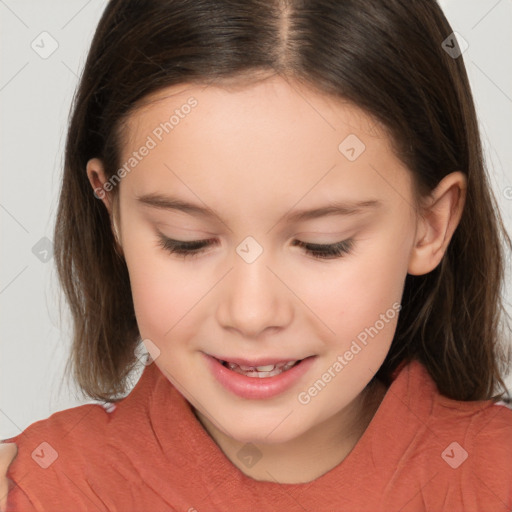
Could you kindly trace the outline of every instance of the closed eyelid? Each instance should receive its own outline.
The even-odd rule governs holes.
[[[352,254],[356,241],[352,238],[328,244],[324,244],[304,242],[300,240],[294,240],[291,246],[298,246],[304,250],[304,253],[312,257],[317,260],[322,260],[326,261],[340,259],[345,255]],[[208,239],[189,241],[182,241],[169,238],[159,233],[158,245],[171,254],[184,258],[192,258],[199,256],[208,251],[208,249],[214,245],[219,245],[216,239]]]

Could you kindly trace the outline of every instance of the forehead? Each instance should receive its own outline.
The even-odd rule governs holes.
[[[150,193],[165,188],[180,190],[191,199],[191,193],[200,192],[222,201],[222,192],[243,202],[257,195],[261,197],[278,191],[285,203],[291,205],[302,196],[329,198],[339,191],[349,196],[378,192],[381,197],[387,193],[394,194],[403,185],[405,195],[409,187],[407,171],[392,150],[391,141],[382,126],[356,106],[342,99],[323,94],[296,83],[274,77],[267,80],[243,86],[229,85],[219,86],[184,83],[161,90],[145,98],[138,109],[128,118],[121,157],[122,164],[127,162],[134,151],[145,146],[151,147],[126,179],[126,185],[136,187],[139,193]],[[396,186],[390,188],[390,179]]]
[[[329,129],[333,131],[338,130],[342,123],[347,129],[366,133],[370,136],[387,139],[387,132],[378,120],[344,98],[326,94],[294,81],[276,76],[272,76],[263,80],[255,82],[224,80],[221,85],[182,83],[159,90],[146,96],[139,101],[136,108],[127,119],[124,132],[126,145],[133,144],[140,135],[146,134],[155,128],[154,122],[168,121],[176,111],[182,121],[191,112],[187,105],[193,97],[197,102],[197,107],[193,107],[195,117],[201,118],[201,123],[208,123],[204,116],[221,117],[232,125],[252,120],[254,125],[258,121],[265,120],[265,132],[301,120],[301,127],[310,133]]]

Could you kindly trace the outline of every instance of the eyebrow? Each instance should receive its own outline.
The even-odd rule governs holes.
[[[297,222],[314,219],[327,216],[342,215],[346,216],[355,215],[371,209],[377,209],[381,207],[382,203],[375,199],[368,199],[357,201],[333,201],[323,206],[311,209],[293,210],[284,215],[284,220],[288,222]],[[179,211],[193,215],[208,218],[215,217],[220,219],[219,215],[209,207],[196,205],[172,196],[165,196],[158,193],[151,193],[138,196],[136,196],[138,202],[144,205],[158,209]]]

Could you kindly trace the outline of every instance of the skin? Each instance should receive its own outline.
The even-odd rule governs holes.
[[[140,334],[159,349],[154,362],[193,406],[198,420],[232,463],[248,476],[258,480],[298,483],[311,482],[337,465],[349,454],[371,421],[387,389],[381,384],[367,386],[386,357],[395,331],[398,314],[307,404],[299,403],[298,394],[307,390],[349,348],[353,340],[401,300],[406,274],[426,274],[439,265],[462,214],[467,180],[461,171],[446,176],[417,210],[411,173],[393,153],[390,140],[380,125],[351,104],[318,93],[277,76],[257,83],[236,88],[181,84],[152,95],[146,105],[129,117],[121,161],[125,162],[169,116],[192,96],[199,102],[118,184],[115,193],[98,194],[110,213],[121,253],[126,259]],[[289,391],[268,400],[243,400],[221,386],[207,368],[202,353],[251,358],[266,356],[295,360],[316,354],[314,365]],[[283,220],[292,210],[316,208],[334,200],[343,201],[377,199],[382,206],[353,215],[324,217],[292,223]],[[136,196],[151,193],[170,194],[215,211],[217,216],[206,218],[140,204]],[[181,258],[158,245],[158,231],[170,238],[187,241],[215,238],[217,242],[195,257]],[[335,259],[319,260],[291,242],[329,244],[353,238],[353,251]],[[367,146],[355,161],[349,161],[337,146],[351,133]],[[249,265],[235,250],[247,236],[252,236],[262,248],[262,254]],[[93,189],[104,186],[107,180],[100,158],[90,159],[86,171]],[[263,457],[250,469],[238,459],[236,453],[250,441]]]
[[[7,503],[8,487],[9,485],[7,477],[7,473],[10,465],[17,455],[17,447],[15,443],[0,443],[0,511],[3,512],[6,510]]]

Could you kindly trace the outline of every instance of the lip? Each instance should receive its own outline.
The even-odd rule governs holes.
[[[309,356],[290,369],[278,375],[271,377],[260,378],[256,377],[248,377],[235,372],[222,365],[220,361],[213,356],[203,353],[207,363],[213,375],[221,385],[229,391],[242,398],[247,399],[265,399],[274,397],[286,391],[296,384],[307,372],[315,361],[317,356]],[[258,360],[257,366],[262,366],[270,360]],[[244,361],[243,359],[238,359],[228,358],[229,362]],[[253,366],[254,361],[245,361],[252,363],[247,366]]]

